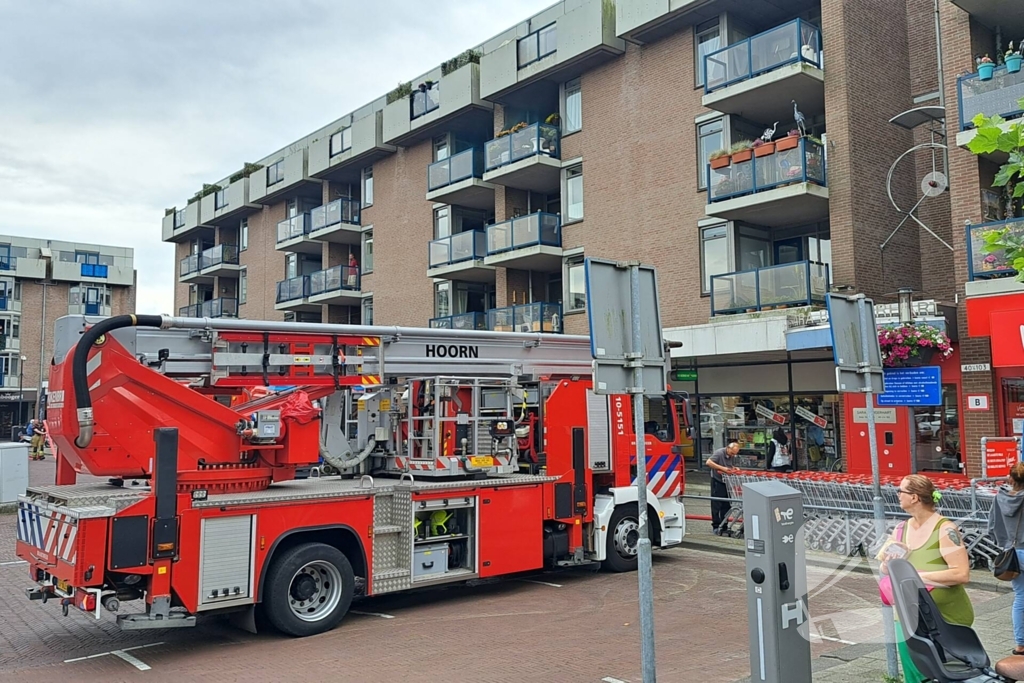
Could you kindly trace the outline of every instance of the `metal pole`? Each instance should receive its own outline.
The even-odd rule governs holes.
[[[885,537],[885,517],[880,485],[880,477],[874,407],[874,395],[869,365],[871,357],[870,352],[870,335],[877,337],[877,330],[870,329],[866,300],[863,295],[859,295],[858,302],[863,359],[860,370],[863,376],[870,458],[872,471],[873,507],[876,536],[880,543]],[[888,675],[894,678],[899,675],[894,621],[892,607],[882,604],[883,631],[886,644],[886,656]]]
[[[648,532],[647,497],[647,476],[645,447],[643,399],[643,355],[641,332],[639,267],[635,264],[630,266],[630,283],[632,330],[632,353],[629,358],[633,368],[633,386],[631,390],[633,396],[634,424],[637,458],[636,488],[637,492],[639,530],[638,549],[639,611],[640,616],[642,679],[644,683],[656,683],[656,661],[655,656],[651,543]]]
[[[18,423],[20,426],[23,421],[23,371],[24,361],[21,360],[19,355],[19,380]]]

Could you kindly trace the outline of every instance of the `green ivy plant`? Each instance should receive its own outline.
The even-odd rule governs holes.
[[[1024,125],[1019,121],[1015,121],[1006,126],[1006,120],[997,115],[987,117],[979,113],[972,121],[977,133],[967,146],[970,151],[976,155],[991,154],[997,152],[1005,153],[1008,157],[995,176],[992,186],[1004,188],[1007,195],[1015,199],[1024,198]],[[1024,283],[1024,238],[1016,231],[1007,228],[1002,230],[991,230],[983,234],[983,251],[990,254],[1003,254],[1005,263],[1017,271],[1016,279]],[[1024,97],[1018,101],[1018,107],[1024,110]]]
[[[386,103],[391,104],[412,94],[412,85],[411,81],[408,81],[400,84],[386,95]]]
[[[247,178],[258,170],[264,168],[263,164],[258,164],[249,162],[245,162],[242,170],[239,171],[229,177],[229,183],[233,183],[243,178]]]

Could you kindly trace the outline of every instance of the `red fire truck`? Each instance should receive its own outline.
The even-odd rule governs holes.
[[[333,628],[345,615],[355,594],[372,595],[561,566],[600,563],[612,572],[633,570],[637,561],[636,434],[645,439],[648,457],[646,502],[654,548],[677,546],[684,537],[682,440],[689,429],[687,399],[672,393],[645,399],[646,423],[634,426],[629,397],[594,394],[588,338],[561,335],[140,316],[101,319],[70,316],[58,320],[46,412],[50,433],[59,453],[56,485],[32,487],[19,501],[17,554],[30,566],[29,597],[100,615],[103,609],[116,612],[124,601],[145,599],[146,611],[116,616],[125,630],[194,625],[197,615],[231,612],[252,629],[257,610],[282,633],[303,637]],[[75,483],[80,472],[108,480]]]

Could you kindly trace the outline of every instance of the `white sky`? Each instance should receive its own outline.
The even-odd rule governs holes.
[[[216,181],[349,112],[551,5],[554,0],[287,0],[174,0],[0,0],[0,130],[0,234],[6,234],[134,247],[138,279],[138,312],[173,313],[173,245],[160,242],[163,208],[182,205],[206,182]]]

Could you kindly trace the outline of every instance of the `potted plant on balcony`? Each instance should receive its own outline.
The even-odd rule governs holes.
[[[775,146],[776,151],[780,152],[796,148],[799,145],[800,133],[798,129],[791,129],[786,136],[776,141]]]
[[[1005,63],[1008,73],[1016,73],[1021,70],[1022,60],[1022,55],[1019,47],[1015,49],[1013,41],[1010,41],[1007,52],[1005,53],[1004,58]]]
[[[729,166],[730,160],[730,155],[728,150],[724,149],[713,150],[709,156],[709,162],[712,169],[721,169]]]
[[[748,161],[753,157],[753,143],[749,140],[742,140],[733,144],[730,149],[732,164],[740,163]]]
[[[756,158],[759,158],[771,155],[775,152],[775,142],[766,142],[761,139],[753,141],[753,153]]]
[[[938,354],[941,360],[949,358],[953,352],[950,340],[946,334],[931,325],[923,324],[909,324],[896,327],[882,329],[877,333],[883,362],[886,367],[908,367],[926,365]]]
[[[990,80],[993,76],[995,64],[988,54],[984,55],[976,60],[977,65],[978,79],[985,81]]]

